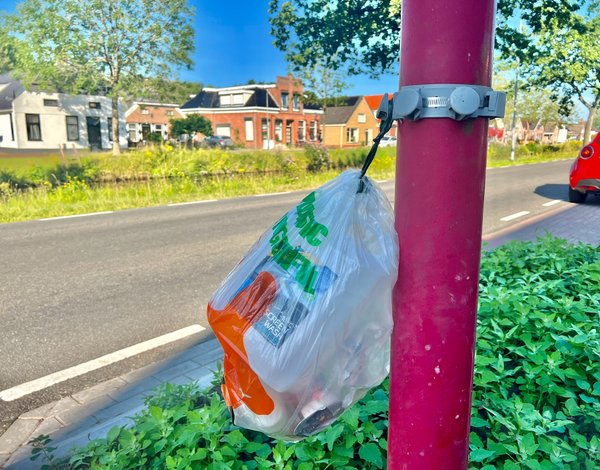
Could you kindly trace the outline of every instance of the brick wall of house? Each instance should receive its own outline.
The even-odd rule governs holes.
[[[147,126],[149,132],[160,132],[164,139],[171,137],[170,124],[170,119],[178,119],[186,117],[175,107],[171,106],[141,105],[138,104],[126,118],[129,138],[131,142],[136,142],[144,138],[143,129]],[[157,126],[161,126],[161,130],[157,131]]]
[[[320,124],[320,115],[306,115],[296,112],[280,113],[250,112],[233,112],[231,113],[202,113],[211,121],[214,134],[224,134],[217,129],[228,124],[230,128],[230,135],[236,144],[251,148],[263,148],[266,139],[263,133],[263,120],[268,119],[269,129],[268,133],[270,140],[274,140],[276,144],[292,146],[302,145],[299,134],[300,126],[300,121],[305,121],[305,142],[311,142],[310,130],[311,122],[315,121],[317,130]],[[251,120],[253,132],[251,136],[246,135],[246,120]],[[286,131],[288,121],[291,126],[291,132]],[[281,124],[281,131],[276,133],[279,121]],[[281,139],[276,138],[281,134]],[[291,134],[291,142],[289,138]]]
[[[151,106],[147,105],[142,107],[138,106],[129,115],[126,120],[127,123],[140,123],[163,124],[167,124],[171,119],[184,117],[177,108],[164,106]],[[169,115],[169,113],[173,113],[173,115]],[[147,113],[144,112],[146,109]]]
[[[286,76],[278,76],[276,79],[276,87],[269,90],[278,103],[282,103],[282,93],[288,93],[288,104],[287,111],[294,112],[292,105],[292,99],[294,95],[302,97],[304,92],[304,88],[302,82],[298,79],[290,75]],[[301,98],[300,100],[299,107],[295,109],[303,112],[303,106]]]
[[[373,114],[371,109],[364,98],[362,98],[345,125],[329,125],[325,126],[325,130],[324,145],[334,147],[358,147],[372,144],[372,139],[377,135],[379,123]],[[356,142],[349,141],[349,129],[356,129]],[[365,122],[359,122],[359,115],[364,115]]]
[[[347,134],[348,129],[358,129],[358,141],[354,143],[348,141],[347,135],[343,135],[344,141],[344,146],[348,147],[370,145],[373,138],[377,135],[378,123],[365,99],[363,98],[347,122],[346,131]],[[359,114],[364,114],[366,122],[363,123],[359,122]],[[369,136],[367,135],[367,131],[369,131]]]
[[[316,113],[311,110],[304,111],[302,99],[304,88],[301,81],[291,76],[277,77],[275,86],[269,86],[264,89],[272,98],[268,110],[264,108],[267,103],[256,103],[255,99],[248,107],[226,105],[218,107],[213,104],[204,104],[213,108],[196,108],[184,105],[183,111],[186,115],[196,113],[200,114],[208,118],[212,124],[213,132],[218,135],[229,135],[236,144],[251,148],[266,148],[267,134],[272,146],[297,146],[302,145],[306,142],[317,141],[319,137],[320,120],[322,113]],[[206,93],[219,93],[228,94],[233,88],[208,89]],[[283,93],[288,93],[288,100],[287,107],[281,103]],[[234,87],[237,93],[244,92],[245,87]],[[301,122],[304,122],[304,140],[301,135]],[[250,128],[245,124],[249,120],[251,124],[251,133],[247,132]],[[314,122],[314,133],[309,132]],[[246,90],[252,89],[254,85],[248,85]],[[296,106],[294,106],[294,97],[296,97]],[[273,106],[273,99],[278,106]],[[266,122],[268,118],[268,133]]]

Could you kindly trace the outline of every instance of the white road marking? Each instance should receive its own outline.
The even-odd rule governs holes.
[[[524,216],[530,214],[530,211],[521,211],[502,218],[499,220],[504,221],[510,221]]]
[[[543,204],[543,206],[549,207],[559,203],[563,201],[561,200],[553,200]]]
[[[279,195],[288,194],[292,192],[293,191],[286,191],[284,192],[271,193],[263,194],[259,194],[253,196],[255,197],[263,197]]]
[[[76,218],[92,216],[106,214],[110,214],[114,212],[115,211],[104,211],[100,212],[88,213],[83,214],[79,214],[64,216],[50,217],[52,218],[44,218],[38,220],[42,221],[58,220],[65,219]]]
[[[161,346],[203,331],[205,328],[197,324],[195,324],[184,328],[123,349],[75,366],[51,374],[17,386],[1,391],[0,392],[0,400],[7,401],[12,401],[35,392],[39,391],[59,383],[103,367]]]
[[[170,207],[181,206],[206,203],[212,202],[216,202],[218,200],[214,199],[210,199],[208,200],[203,200],[186,202],[178,203],[173,203],[167,205]]]

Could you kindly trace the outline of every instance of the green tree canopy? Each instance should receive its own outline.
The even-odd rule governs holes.
[[[321,64],[330,69],[337,70],[347,67],[349,74],[369,73],[375,76],[390,70],[397,61],[398,51],[400,11],[399,0],[377,0],[366,2],[362,0],[350,0],[342,2],[333,2],[329,0],[295,0],[291,1],[271,0],[269,8],[271,28],[275,46],[286,53],[287,60],[296,71],[304,67],[315,67]]]
[[[504,58],[518,59],[530,83],[538,89],[552,90],[552,99],[561,103],[563,114],[568,114],[574,99],[578,99],[589,111],[586,129],[586,139],[600,102],[600,70],[598,0],[498,0],[496,47]],[[347,0],[343,2],[328,0],[271,0],[269,10],[274,45],[284,52],[294,71],[312,67],[324,61],[326,66],[334,70],[345,69],[349,74],[368,73],[374,77],[393,70],[398,61],[400,33],[400,0]]]
[[[295,67],[313,66],[324,58],[335,70],[346,66],[349,74],[370,73],[373,77],[392,70],[398,61],[401,0],[348,0],[344,1],[318,0],[271,0],[269,8],[271,28],[275,46],[284,52],[288,61]],[[510,22],[516,12],[520,13],[522,19],[535,34],[554,21],[569,27],[578,27],[577,19],[573,16],[587,0],[498,0],[498,10],[496,47],[505,54],[512,55],[518,53],[525,57],[532,37],[519,31],[514,21]]]
[[[552,91],[548,88],[540,88],[520,79],[518,94],[518,101],[517,106],[518,118],[525,120],[535,125],[550,123],[555,123],[559,125],[565,125],[572,124],[578,121],[578,117],[575,115],[573,107],[565,108],[560,106],[560,104],[554,97]],[[505,91],[507,95],[505,119],[508,124],[511,121],[514,107],[514,78],[508,79],[504,74],[494,75],[494,88]]]
[[[15,43],[13,39],[5,29],[0,28],[0,74],[5,73],[10,71],[14,68],[15,62]]]
[[[563,24],[554,20],[535,35],[535,41],[532,45],[530,57],[527,61],[527,74],[532,83],[551,89],[553,100],[559,103],[563,111],[570,109],[574,100],[578,100],[587,108],[588,112],[584,134],[584,142],[589,141],[593,123],[600,104],[600,30],[599,8],[597,2],[592,2],[579,13],[573,13],[572,17],[577,27]]]
[[[17,42],[14,73],[26,86],[35,83],[41,88],[80,93],[95,93],[104,89],[113,99],[113,117],[114,153],[120,153],[119,140],[118,100],[124,97],[139,97],[144,88],[144,77],[165,77],[172,74],[176,68],[191,66],[190,54],[194,47],[194,32],[192,26],[193,11],[186,0],[170,0],[166,2],[155,2],[143,0],[25,0],[17,6],[15,13],[0,18],[1,26],[10,33],[11,39]]]
[[[190,135],[194,135],[197,131],[207,136],[212,136],[213,134],[211,121],[207,118],[203,116],[195,114],[191,114],[182,119],[175,118],[170,121],[171,125],[171,131],[174,137],[178,137],[185,134]]]
[[[203,87],[202,83],[175,80],[171,80],[163,77],[158,77],[154,78],[146,78],[143,83],[143,88],[140,94],[144,99],[153,100],[159,102],[170,103],[182,105],[188,101],[190,97],[198,94]]]

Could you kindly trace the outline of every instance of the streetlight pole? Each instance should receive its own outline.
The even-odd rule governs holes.
[[[513,113],[511,127],[511,139],[512,137],[511,146],[511,151],[510,160],[513,161],[515,160],[516,146],[517,142],[516,125],[517,115],[518,97],[519,83],[520,61],[519,57],[517,57],[517,63],[515,80],[514,93],[514,100]],[[520,20],[519,29],[519,33],[523,33],[523,24]]]
[[[390,469],[467,469],[478,284],[487,144],[488,119],[480,118],[458,121],[446,118],[430,118],[416,121],[405,120],[398,125],[398,142],[395,207],[400,253],[398,280],[394,294],[394,329],[392,340],[388,465]],[[495,0],[404,0],[402,4],[402,26],[400,86],[431,84],[491,85]]]
[[[511,151],[510,160],[513,161],[515,160],[515,155],[517,139],[516,128],[517,113],[518,95],[518,89],[520,62],[517,57],[517,65],[515,81],[513,111],[511,127],[512,132],[511,133],[512,140],[511,145]]]

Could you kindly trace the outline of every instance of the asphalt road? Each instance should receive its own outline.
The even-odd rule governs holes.
[[[128,210],[86,217],[0,224],[0,391],[194,324],[206,326],[204,310],[212,292],[263,231],[300,200],[305,191],[284,194],[240,198],[196,204]],[[566,203],[568,169],[571,161],[487,170],[484,233],[489,234],[545,212],[550,213]],[[31,408],[168,355],[211,334],[207,330],[185,339],[10,402],[0,401],[0,421]],[[393,181],[381,184],[393,202]],[[507,221],[501,218],[524,212],[528,213]],[[442,190],[439,197],[448,197]],[[562,201],[543,206],[554,200]]]

